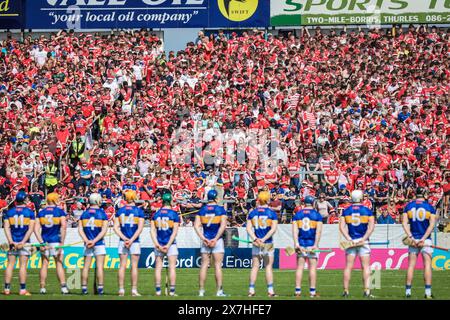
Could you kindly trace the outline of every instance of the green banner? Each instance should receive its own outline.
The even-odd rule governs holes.
[[[419,23],[434,24],[450,24],[450,0],[271,0],[271,26],[331,25],[366,25],[370,26],[388,24],[415,24]]]

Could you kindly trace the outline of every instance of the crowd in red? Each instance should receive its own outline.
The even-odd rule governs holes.
[[[115,34],[78,34],[63,31],[34,39],[30,35],[22,41],[10,37],[0,43],[0,181],[1,207],[6,208],[20,189],[30,193],[30,205],[39,208],[46,192],[56,190],[65,202],[65,209],[75,217],[81,213],[86,197],[95,190],[103,195],[108,212],[113,213],[125,189],[136,189],[149,215],[161,205],[160,196],[163,189],[171,190],[179,201],[178,210],[196,210],[208,189],[217,188],[234,218],[254,205],[256,191],[266,188],[272,192],[272,205],[284,219],[306,195],[316,195],[318,208],[327,223],[336,222],[339,211],[347,205],[350,192],[355,189],[365,190],[367,205],[378,211],[379,223],[389,223],[388,215],[396,222],[405,203],[414,196],[416,187],[426,187],[430,203],[448,208],[450,189],[450,165],[449,50],[450,30],[410,26],[403,28],[346,31],[301,30],[301,35],[276,36],[258,31],[226,34],[222,31],[205,37],[202,33],[182,51],[165,55],[162,40],[145,30]],[[179,141],[180,132],[200,133],[202,138]],[[265,135],[272,139],[265,150],[267,140],[256,139]]]

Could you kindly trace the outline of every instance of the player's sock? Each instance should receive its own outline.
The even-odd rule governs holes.
[[[312,296],[316,295],[316,289],[314,288],[310,288],[310,295]]]
[[[24,283],[20,283],[20,290],[26,290],[26,284]]]
[[[97,292],[99,295],[103,295],[104,294],[104,290],[103,283],[102,285],[98,285],[97,288]]]
[[[405,295],[411,295],[411,287],[413,286],[409,285],[406,285],[405,288]]]
[[[82,294],[87,294],[88,293],[87,286],[86,285],[82,285]]]
[[[430,296],[431,296],[432,292],[431,294],[431,285],[425,285],[425,295]]]
[[[125,289],[123,288],[119,288],[119,294],[125,294]]]
[[[170,285],[170,293],[175,293],[175,285]]]
[[[156,293],[161,293],[161,289],[160,285],[156,285],[155,288]]]
[[[255,293],[255,285],[254,284],[250,284],[249,287],[249,293],[253,293],[251,294]]]
[[[11,288],[11,287],[10,283],[5,283],[4,286],[5,291],[6,290],[10,290]]]
[[[267,285],[267,289],[269,294],[274,294],[274,291],[273,284],[271,283]]]

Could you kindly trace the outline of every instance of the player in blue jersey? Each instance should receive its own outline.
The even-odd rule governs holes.
[[[82,294],[87,295],[88,293],[87,287],[89,271],[90,270],[93,255],[96,259],[97,281],[97,294],[102,295],[104,294],[104,289],[103,285],[104,281],[104,261],[106,253],[104,239],[108,226],[108,219],[104,210],[100,208],[102,201],[101,195],[97,193],[92,193],[89,197],[89,201],[90,207],[82,213],[79,220],[78,231],[85,244],[84,255],[84,264],[82,272]]]
[[[199,279],[199,296],[203,297],[205,292],[204,285],[205,283],[211,255],[213,256],[217,291],[216,296],[223,297],[228,296],[223,292],[222,283],[223,285],[222,268],[222,264],[225,250],[224,247],[224,242],[222,237],[227,224],[227,218],[225,209],[216,203],[217,195],[217,190],[210,190],[207,194],[208,203],[202,206],[199,212],[195,217],[194,228],[202,242],[201,249],[202,262],[201,263]]]
[[[143,210],[135,205],[135,201],[137,200],[137,192],[128,188],[124,193],[127,204],[120,208],[117,212],[114,219],[114,230],[120,239],[119,241],[118,252],[120,259],[120,265],[118,274],[119,296],[124,296],[125,294],[124,283],[128,257],[131,256],[131,274],[132,296],[141,296],[138,292],[137,288],[138,282],[138,264],[141,252],[139,237],[143,230],[144,226],[144,214]]]
[[[354,246],[350,248],[346,249],[346,265],[344,271],[344,275],[343,279],[344,287],[343,297],[349,297],[349,286],[353,265],[358,254],[363,271],[364,297],[372,298],[370,290],[370,257],[369,236],[373,233],[375,222],[373,212],[369,209],[361,204],[363,197],[363,192],[360,190],[354,190],[351,194],[353,204],[344,210],[339,222],[339,229],[346,240],[353,242]]]
[[[247,218],[246,229],[250,238],[253,242],[252,253],[252,267],[250,275],[249,296],[255,296],[255,285],[260,265],[261,258],[265,267],[267,287],[269,297],[276,297],[273,286],[273,266],[274,258],[273,235],[277,229],[278,221],[277,214],[267,206],[270,200],[270,193],[267,191],[261,191],[258,195],[258,206],[250,212]]]
[[[319,212],[314,209],[313,206],[315,199],[311,196],[306,196],[304,200],[306,207],[296,212],[292,220],[292,231],[294,242],[294,246],[298,254],[297,261],[297,265],[295,285],[295,296],[300,297],[301,295],[301,285],[304,267],[307,259],[308,259],[309,278],[310,290],[310,297],[313,298],[319,296],[316,290],[317,266],[318,258],[318,254],[312,250],[318,250],[322,229],[323,219]]]
[[[436,218],[435,214],[436,214],[435,208],[427,202],[424,197],[425,191],[423,188],[417,188],[416,193],[416,200],[411,201],[405,206],[403,215],[402,224],[407,236],[413,240],[413,245],[409,246],[408,266],[405,293],[407,298],[411,298],[411,288],[415,267],[417,260],[418,254],[422,253],[424,268],[425,294],[425,299],[432,299],[433,297],[431,290],[432,278],[432,257],[433,249],[429,246],[432,245],[431,234],[435,225]]]
[[[30,252],[23,246],[28,243],[31,236],[34,231],[35,215],[33,211],[26,207],[25,202],[28,196],[24,191],[19,191],[16,196],[16,205],[13,209],[8,210],[4,218],[4,230],[6,238],[10,246],[10,250],[8,252],[8,263],[5,272],[4,294],[9,296],[11,288],[10,286],[17,257],[19,258],[19,275],[20,289],[19,294],[26,296],[32,295],[26,290],[27,265],[30,254]]]
[[[170,289],[169,294],[171,296],[176,296],[175,292],[176,278],[176,266],[178,254],[178,250],[176,244],[176,238],[180,222],[180,218],[177,212],[172,209],[172,197],[170,193],[164,193],[162,197],[163,204],[162,208],[155,213],[151,221],[151,237],[154,243],[156,260],[155,265],[155,289],[157,297],[161,295],[161,274],[163,266],[164,257],[167,256],[168,261]]]
[[[56,272],[61,288],[61,294],[69,294],[67,286],[66,287],[65,274],[63,264],[63,259],[64,253],[62,248],[57,249],[54,247],[64,245],[66,234],[66,214],[62,209],[58,207],[59,201],[59,195],[56,193],[49,193],[47,196],[47,205],[38,213],[35,225],[35,234],[37,239],[41,244],[45,243],[47,246],[40,247],[41,253],[42,264],[40,272],[40,294],[46,294],[46,282],[50,257],[54,258],[56,265]]]

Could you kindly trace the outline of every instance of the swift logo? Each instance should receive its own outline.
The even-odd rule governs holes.
[[[221,14],[229,20],[238,22],[240,21],[244,21],[252,17],[256,11],[258,6],[258,0],[218,0],[218,4]]]

